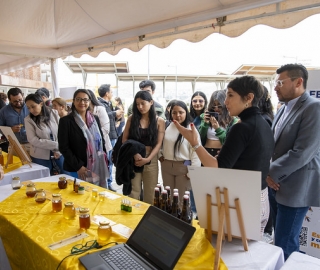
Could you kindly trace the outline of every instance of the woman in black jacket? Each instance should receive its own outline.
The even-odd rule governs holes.
[[[102,134],[99,120],[89,111],[90,95],[86,89],[78,89],[74,94],[72,106],[70,114],[60,119],[58,133],[59,149],[65,158],[63,168],[68,171],[71,172],[72,176],[94,183],[103,187],[107,187],[106,180],[109,175],[107,164],[107,160],[105,152],[104,141]]]

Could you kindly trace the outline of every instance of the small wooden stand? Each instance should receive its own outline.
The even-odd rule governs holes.
[[[26,164],[27,164],[31,167],[30,168],[32,167],[31,162],[30,156],[29,155],[23,147],[19,147],[14,139],[13,140],[9,134],[8,138],[9,144],[11,147],[11,148],[8,152],[7,161],[5,167],[6,168],[8,167],[9,161],[12,158],[13,154],[14,151],[20,159],[23,165]]]
[[[230,209],[236,209],[238,219],[243,246],[245,251],[248,251],[248,244],[245,231],[242,213],[240,205],[240,201],[238,198],[234,200],[235,206],[230,206],[229,203],[228,189],[226,188],[223,189],[223,192],[220,191],[220,187],[217,187],[215,191],[216,192],[217,202],[216,204],[213,204],[211,198],[211,194],[207,194],[207,237],[210,242],[212,241],[212,206],[218,206],[218,221],[219,219],[218,228],[218,232],[216,246],[216,252],[214,264],[214,270],[218,270],[220,261],[221,252],[222,240],[225,239],[224,226],[226,220],[226,225],[228,241],[231,242],[232,238],[230,218]],[[222,204],[221,200],[221,194],[224,199]]]

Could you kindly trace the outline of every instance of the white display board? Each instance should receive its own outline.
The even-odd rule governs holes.
[[[320,70],[311,70],[309,71],[308,72],[307,90],[307,92],[309,92],[310,96],[320,99]]]
[[[229,197],[229,204],[231,207],[235,207],[234,199],[239,198],[243,217],[246,235],[248,239],[257,240],[261,240],[260,229],[261,225],[260,218],[261,182],[261,172],[229,169],[224,169],[201,167],[195,167],[189,166],[189,175],[195,200],[200,227],[207,229],[207,213],[206,198],[207,194],[211,194],[212,198],[212,203],[217,203],[216,192],[215,193],[216,187],[220,187],[221,193],[225,187],[228,189]],[[230,209],[231,230],[231,234],[237,237],[241,237],[237,214],[235,209]],[[212,231],[218,232],[218,207],[212,205]],[[225,225],[225,232],[227,231]]]

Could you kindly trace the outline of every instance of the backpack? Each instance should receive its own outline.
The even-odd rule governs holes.
[[[113,149],[111,157],[113,163],[116,168],[117,166],[118,156],[120,149],[122,145],[122,141],[123,133],[117,138],[117,140],[113,148]]]

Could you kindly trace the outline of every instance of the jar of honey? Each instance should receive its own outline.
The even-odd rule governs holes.
[[[58,186],[60,189],[66,189],[68,184],[68,183],[66,179],[66,177],[59,177]]]
[[[35,201],[38,203],[44,203],[46,200],[46,194],[44,189],[39,189],[35,191],[37,192],[36,193],[34,197],[35,197]]]
[[[76,212],[74,205],[74,203],[72,202],[67,202],[63,205],[65,205],[65,208],[63,210],[63,214],[64,218],[68,220],[71,219],[75,218]]]
[[[14,177],[12,177],[12,181],[11,183],[12,189],[17,190],[15,189],[20,189],[21,186],[20,177],[16,176]]]
[[[34,183],[29,183],[28,185],[27,183],[26,192],[26,196],[30,198],[35,196],[36,192],[36,188]]]
[[[81,229],[85,230],[90,228],[90,217],[89,208],[80,208],[79,211],[79,221],[80,229]]]
[[[62,209],[62,205],[61,194],[52,194],[52,208],[53,212],[60,212]]]
[[[102,241],[106,241],[110,239],[112,232],[112,227],[110,225],[109,221],[101,221],[100,220],[98,229],[97,231],[98,235],[98,239]]]

